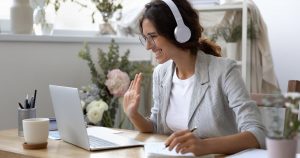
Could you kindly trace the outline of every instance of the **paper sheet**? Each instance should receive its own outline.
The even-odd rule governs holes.
[[[165,147],[164,142],[156,142],[154,143],[146,143],[144,146],[145,153],[147,158],[169,158],[174,157],[178,158],[180,157],[184,158],[195,157],[193,153],[189,153],[185,154],[178,153],[177,154],[175,150],[170,151],[166,148]],[[201,156],[201,158],[214,158],[214,156],[210,155],[206,155],[208,156]]]

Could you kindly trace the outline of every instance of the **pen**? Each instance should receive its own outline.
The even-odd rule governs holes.
[[[32,108],[35,108],[35,104],[36,100],[37,90],[35,88],[33,100]]]
[[[24,108],[20,102],[18,102],[20,108],[23,109],[24,109]]]
[[[194,128],[190,130],[190,132],[194,132],[197,128],[198,127],[194,127]],[[169,144],[165,146],[165,148],[169,147],[170,144]]]

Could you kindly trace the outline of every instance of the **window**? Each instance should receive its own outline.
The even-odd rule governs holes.
[[[1,0],[0,3],[0,11],[1,9],[0,14],[0,19],[9,19],[10,13],[10,6],[12,5],[13,1],[11,0]]]

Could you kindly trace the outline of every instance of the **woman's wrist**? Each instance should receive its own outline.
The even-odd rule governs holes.
[[[140,119],[138,118],[142,116],[138,113],[140,112],[135,111],[137,112],[131,112],[127,114],[128,118],[131,120],[135,120]]]

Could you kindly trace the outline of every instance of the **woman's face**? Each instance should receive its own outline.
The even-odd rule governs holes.
[[[147,50],[150,50],[150,48],[155,55],[155,58],[159,64],[161,64],[169,60],[170,58],[170,53],[167,52],[171,52],[170,50],[174,49],[174,46],[165,38],[157,33],[156,29],[150,20],[146,19],[144,19],[142,23],[142,25],[143,35],[146,40],[145,46]]]

